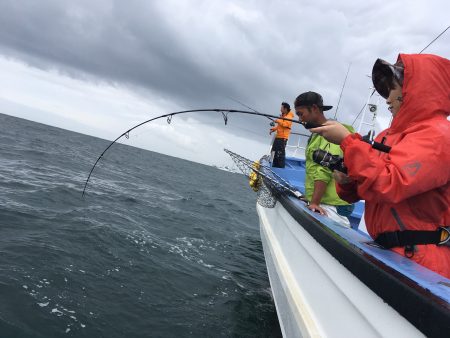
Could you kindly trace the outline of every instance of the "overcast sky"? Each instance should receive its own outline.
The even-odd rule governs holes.
[[[281,101],[292,103],[298,94],[309,90],[318,91],[323,95],[325,103],[336,106],[349,63],[351,67],[337,116],[340,121],[351,124],[367,99],[371,82],[368,76],[376,59],[381,58],[394,62],[398,53],[418,53],[450,24],[450,3],[446,0],[410,1],[335,1],[315,0],[193,1],[81,0],[75,1],[53,0],[0,0],[0,112],[112,140],[130,127],[150,118],[174,111],[199,108],[246,108],[229,99],[234,98],[259,111],[278,115]],[[227,163],[227,155],[221,150],[225,147],[253,159],[258,158],[269,149],[268,120],[260,117],[230,115],[227,127],[219,113],[175,116],[170,126],[164,121],[151,123],[135,131],[125,143],[178,157],[209,164],[223,165]],[[450,58],[450,29],[425,51]],[[387,119],[387,108],[381,100],[379,112]],[[335,108],[327,116],[333,118]]]

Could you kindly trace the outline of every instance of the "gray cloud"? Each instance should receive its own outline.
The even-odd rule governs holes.
[[[394,61],[398,52],[417,52],[446,27],[448,5],[446,1],[409,2],[393,1],[380,5],[376,0],[358,4],[352,1],[340,2],[339,8],[333,1],[300,2],[296,1],[139,1],[135,0],[69,1],[52,0],[30,1],[4,1],[0,2],[0,53],[43,69],[55,69],[70,76],[96,82],[106,82],[131,87],[145,96],[148,91],[183,108],[214,106],[238,106],[227,98],[233,97],[262,111],[277,114],[280,101],[291,101],[302,91],[313,90],[321,92],[328,103],[336,105],[348,64],[352,61],[352,69],[339,110],[341,119],[350,123],[359,111],[367,96],[370,79],[366,77],[377,56]],[[450,53],[448,34],[428,50],[447,57]],[[266,120],[259,120],[254,125],[261,129],[267,128]],[[243,117],[236,117],[237,121],[244,121]],[[243,133],[232,128],[232,132]]]

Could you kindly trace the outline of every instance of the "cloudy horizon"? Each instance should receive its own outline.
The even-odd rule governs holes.
[[[147,119],[174,111],[201,108],[227,108],[246,109],[233,98],[261,112],[278,115],[281,101],[292,102],[299,93],[309,90],[320,92],[326,103],[335,106],[328,118],[333,118],[347,69],[351,66],[337,116],[340,121],[351,124],[366,101],[371,83],[369,76],[374,62],[378,57],[394,62],[399,52],[418,53],[449,25],[448,12],[450,5],[443,0],[419,1],[391,1],[380,6],[376,0],[359,3],[344,1],[339,4],[323,0],[313,2],[284,0],[280,1],[126,1],[103,0],[94,2],[48,0],[36,2],[0,0],[0,67],[2,74],[0,85],[0,112],[111,140],[130,127]],[[222,148],[229,148],[245,156],[256,158],[266,151],[270,142],[268,119],[233,115],[225,127],[220,113],[174,117],[170,126],[163,120],[138,129],[123,143],[207,164],[224,165],[226,161]],[[450,32],[447,31],[425,51],[448,58],[450,54]],[[387,116],[387,110],[381,99],[379,112]]]

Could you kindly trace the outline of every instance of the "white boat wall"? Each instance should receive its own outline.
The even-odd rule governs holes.
[[[274,207],[264,207],[257,203],[262,242],[271,286],[282,332],[284,337],[450,337],[450,280],[439,275],[398,254],[377,246],[366,233],[355,229],[361,214],[352,215],[353,229],[345,227],[327,217],[310,211],[302,201],[288,192],[281,192],[268,185],[276,202]],[[262,161],[266,168],[261,168],[261,172],[272,170],[297,190],[303,191],[304,171],[304,160],[296,158],[287,158],[285,168],[268,168],[270,163]]]

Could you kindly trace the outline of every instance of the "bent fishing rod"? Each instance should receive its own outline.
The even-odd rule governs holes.
[[[88,183],[95,168],[100,160],[109,149],[120,139],[125,136],[128,139],[131,131],[143,125],[156,120],[164,118],[167,118],[167,123],[170,124],[173,116],[183,114],[197,112],[218,112],[222,113],[225,125],[227,125],[228,119],[228,114],[231,113],[254,115],[265,117],[271,119],[279,119],[284,120],[303,125],[307,129],[318,127],[321,126],[316,124],[308,122],[304,122],[287,118],[282,117],[258,112],[254,111],[248,111],[232,109],[220,109],[215,108],[211,109],[199,109],[179,111],[166,114],[155,117],[140,123],[125,131],[107,146],[97,159],[94,164],[90,171],[85,183],[82,194],[83,198],[84,197]]]

